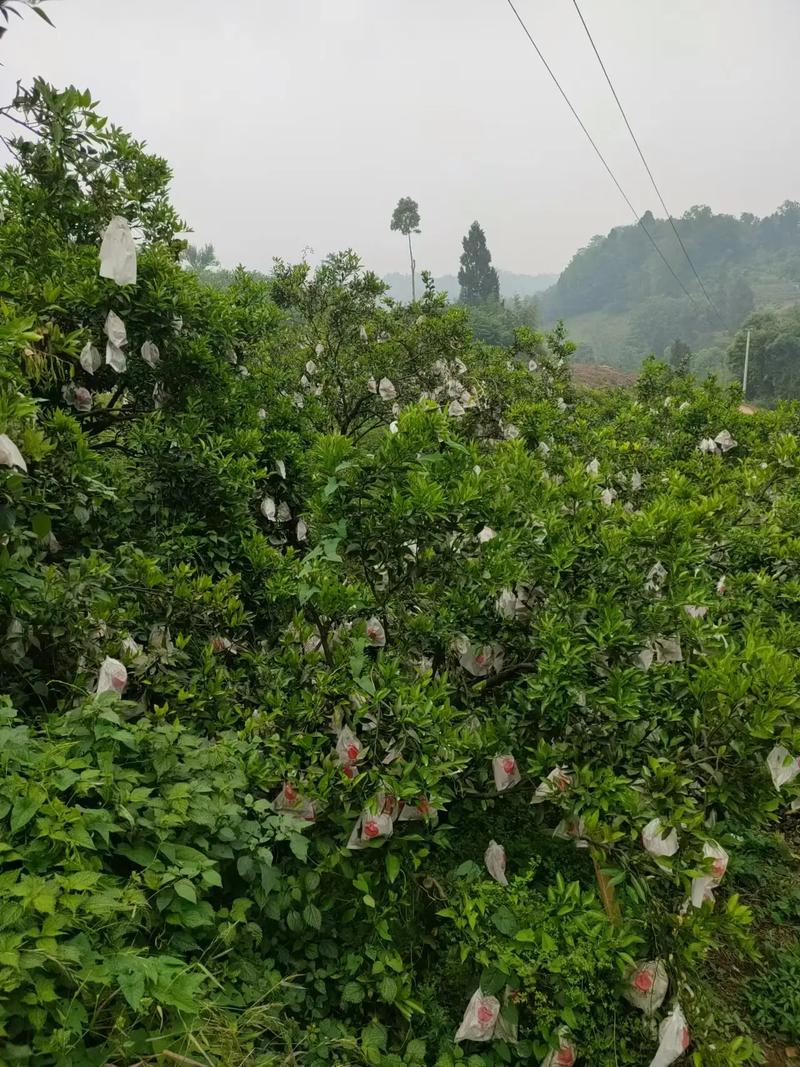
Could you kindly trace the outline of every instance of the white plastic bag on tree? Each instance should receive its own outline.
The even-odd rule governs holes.
[[[358,818],[347,844],[347,849],[356,850],[366,848],[370,842],[382,838],[388,838],[393,834],[394,822],[391,815],[382,813],[378,814],[364,813]]]
[[[645,592],[659,592],[663,586],[667,578],[667,572],[661,563],[657,562],[649,571],[646,578],[645,587]]]
[[[480,988],[473,994],[468,1004],[461,1023],[453,1040],[457,1043],[467,1040],[482,1042],[487,1042],[493,1039],[495,1027],[500,1011],[500,1003],[496,997],[484,995]]]
[[[269,522],[275,522],[277,518],[277,514],[275,500],[267,494],[261,502],[260,509],[262,514]]]
[[[665,833],[661,819],[656,817],[649,822],[643,829],[641,835],[642,846],[649,854],[655,857],[673,856],[679,849],[679,840],[675,828]]]
[[[708,454],[716,454],[717,450],[717,447],[714,439],[708,438],[702,438],[698,445],[698,449],[701,453]]]
[[[560,1035],[560,1043],[559,1048],[548,1053],[542,1062],[540,1067],[571,1067],[575,1062],[577,1054],[577,1050],[575,1045],[565,1032]]]
[[[713,899],[713,891],[721,882],[726,871],[729,858],[727,852],[715,842],[711,841],[705,843],[703,849],[703,856],[705,860],[711,860],[711,874],[692,879],[691,896],[691,903],[696,908],[700,908],[705,900]]]
[[[274,811],[285,814],[300,821],[313,822],[316,816],[313,802],[302,795],[292,783],[286,782],[273,802]]]
[[[791,782],[800,772],[800,757],[793,757],[784,746],[777,746],[772,749],[767,758],[767,764],[775,789],[780,790],[782,786]]]
[[[125,666],[119,661],[110,657],[106,657],[101,665],[98,676],[96,693],[100,694],[104,692],[114,692],[121,695],[126,687],[128,675]]]
[[[362,747],[356,736],[349,727],[343,726],[337,735],[336,750],[339,760],[342,765],[351,765],[357,763],[362,754]]]
[[[555,767],[537,787],[531,802],[535,804],[542,803],[564,792],[571,785],[571,779],[568,773],[559,767]]]
[[[18,448],[14,442],[5,434],[0,434],[0,465],[11,467],[15,467],[27,473],[27,465]]]
[[[491,528],[485,525],[478,534],[477,537],[478,541],[482,544],[486,543],[496,537],[495,531]]]
[[[496,612],[501,618],[517,620],[526,618],[528,614],[528,599],[530,595],[529,587],[519,584],[514,589],[506,588],[501,591],[495,601]]]
[[[685,604],[684,609],[685,613],[691,618],[696,619],[704,618],[706,616],[708,609],[706,606],[701,605]]]
[[[113,311],[109,311],[105,322],[104,331],[109,342],[119,348],[124,348],[127,344],[127,331],[124,323],[118,315]]]
[[[116,216],[111,219],[103,235],[100,250],[100,276],[111,279],[120,285],[135,284],[137,279],[137,260],[136,249],[129,224],[126,219]]]
[[[381,398],[386,401],[395,399],[397,395],[397,391],[394,385],[390,379],[384,377],[380,381],[378,387],[378,392]]]
[[[491,840],[485,852],[484,858],[486,868],[493,879],[503,886],[507,886],[506,867],[507,860],[505,850],[503,847],[493,840]]]
[[[153,369],[160,362],[160,352],[158,346],[147,339],[142,345],[140,351],[142,359]]]
[[[678,638],[670,638],[662,637],[653,640],[653,649],[656,663],[661,664],[678,663],[683,661],[682,650]]]
[[[71,405],[76,411],[84,413],[90,411],[92,407],[92,395],[89,390],[84,387],[77,387],[71,383],[64,386],[62,390],[62,395],[65,401]]]
[[[128,636],[122,640],[120,648],[121,652],[121,655],[126,656],[130,659],[133,660],[137,659],[142,653],[142,648],[132,637]]]
[[[474,677],[485,677],[494,672],[498,672],[501,668],[504,658],[503,650],[497,645],[474,646],[469,641],[461,653],[459,659],[460,666]]]
[[[617,492],[612,488],[605,488],[601,494],[601,501],[604,506],[608,507],[612,506],[617,497]]]
[[[512,754],[508,753],[493,757],[492,766],[495,785],[497,792],[503,792],[512,788],[520,782],[521,776],[516,760]]]
[[[419,796],[415,805],[404,804],[398,815],[398,821],[402,822],[411,821],[422,821],[435,816],[436,812],[427,797]]]
[[[582,817],[563,820],[557,825],[553,832],[553,837],[565,840],[574,840],[575,846],[577,848],[585,849],[589,847],[589,842],[586,836],[585,819]]]
[[[307,540],[308,532],[308,527],[304,520],[300,518],[297,523],[296,530],[296,537],[299,543]]]
[[[587,474],[594,478],[599,476],[600,470],[599,462],[597,458],[594,458],[586,464],[584,469]]]
[[[727,430],[723,429],[715,438],[714,441],[721,452],[726,453],[737,446],[737,442]]]
[[[99,369],[102,364],[102,357],[99,351],[90,341],[83,348],[79,358],[80,364],[84,371],[92,375]]]
[[[383,648],[386,644],[386,636],[384,628],[380,621],[377,617],[373,616],[366,622],[366,635],[369,642],[372,647]]]
[[[661,1006],[666,997],[669,983],[666,967],[660,959],[637,963],[627,974],[623,995],[632,1005],[640,1010],[647,1016],[652,1016]]]
[[[127,343],[127,334],[125,324],[114,311],[109,311],[107,317],[104,329],[107,337],[106,354],[106,362],[116,373],[124,373],[127,365],[126,357],[123,350]]]
[[[278,522],[287,522],[292,520],[291,512],[288,504],[282,501],[278,506],[276,516]]]
[[[672,1011],[662,1022],[659,1027],[659,1045],[656,1053],[648,1067],[669,1067],[688,1049],[691,1042],[688,1026],[680,1005],[676,1003]]]
[[[448,407],[448,415],[452,418],[461,418],[466,414],[465,409],[459,401],[460,400],[452,400]]]

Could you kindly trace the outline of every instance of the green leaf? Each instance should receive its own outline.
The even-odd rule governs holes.
[[[35,13],[49,25],[54,28],[54,24],[47,14],[39,7],[35,5],[32,9]]]
[[[345,1003],[358,1004],[364,1000],[365,993],[363,988],[357,981],[351,981],[346,983],[342,991],[342,999]]]
[[[145,981],[144,972],[137,970],[122,974],[118,974],[117,979],[118,985],[126,1000],[132,1009],[138,1010],[144,994]]]
[[[35,785],[30,785],[28,793],[16,799],[11,812],[10,825],[12,833],[16,833],[26,825],[35,815],[46,799],[46,794],[42,788]]]
[[[299,834],[292,834],[289,839],[289,846],[294,856],[301,861],[305,861],[307,858],[309,843],[308,839]]]
[[[513,937],[519,928],[519,922],[513,914],[507,907],[503,906],[496,911],[491,917],[491,921],[498,931],[506,936]]]
[[[425,1040],[417,1038],[410,1041],[406,1047],[405,1052],[406,1061],[410,1064],[415,1065],[423,1065],[425,1062],[427,1049]]]
[[[385,860],[387,875],[389,882],[392,883],[396,880],[401,868],[401,864],[400,857],[395,853],[387,853]]]
[[[316,930],[320,930],[322,923],[322,915],[319,909],[314,904],[310,903],[305,907],[303,914],[303,918],[306,924]]]
[[[52,523],[49,515],[40,511],[32,516],[31,523],[32,529],[36,536],[41,540],[47,538],[51,531]]]
[[[195,887],[190,880],[183,878],[177,881],[173,887],[177,895],[183,899],[195,904],[197,900]]]
[[[365,1048],[372,1048],[380,1050],[385,1050],[388,1039],[388,1033],[385,1027],[374,1019],[366,1026],[362,1032],[362,1043]]]
[[[527,943],[536,943],[539,939],[537,933],[532,929],[526,928],[518,931],[514,936],[516,941]]]
[[[379,985],[379,994],[385,1002],[391,1004],[396,1000],[399,988],[398,984],[396,979],[390,975],[385,975],[382,979]]]

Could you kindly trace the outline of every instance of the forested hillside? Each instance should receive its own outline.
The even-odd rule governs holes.
[[[501,297],[507,299],[532,297],[542,292],[555,282],[558,276],[553,274],[545,274],[529,275],[498,269]],[[410,275],[398,273],[388,273],[383,278],[389,288],[389,294],[395,299],[406,301],[411,300],[411,282]],[[452,302],[459,300],[460,288],[456,273],[434,277],[434,282],[437,292],[445,293]]]
[[[723,369],[729,339],[754,308],[792,304],[800,300],[800,204],[788,200],[771,215],[760,219],[746,213],[738,219],[701,206],[690,209],[675,223],[687,250],[720,316],[709,307],[666,219],[655,219],[649,211],[642,220],[694,300],[688,299],[655,252],[640,226],[617,227],[604,237],[595,237],[587,247],[577,252],[556,283],[539,298],[545,323],[564,318],[581,347],[581,356],[625,368],[637,367],[648,351],[660,355],[678,338],[700,357],[694,362],[701,368]]]
[[[183,268],[185,226],[170,202],[170,165],[102,117],[89,93],[35,82],[0,119],[12,160],[0,173],[0,861],[0,1065],[7,1067],[415,1067],[757,1065],[800,1042],[800,884],[793,812],[800,801],[800,409],[795,403],[747,416],[738,391],[650,362],[631,390],[576,393],[568,371],[574,347],[563,330],[516,329],[507,348],[475,341],[469,312],[424,287],[416,304],[386,302],[386,286],[349,251],[329,256],[318,269],[278,262],[267,280],[238,269],[222,288]]]

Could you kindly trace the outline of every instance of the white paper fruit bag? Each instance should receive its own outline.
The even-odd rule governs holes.
[[[536,804],[544,802],[557,796],[565,791],[571,783],[571,778],[563,768],[559,767],[555,767],[537,787],[531,802]]]
[[[120,285],[135,284],[137,279],[137,255],[129,223],[123,217],[115,216],[111,220],[103,234],[100,251],[100,276],[111,279]]]
[[[111,657],[106,657],[100,667],[97,684],[97,693],[114,692],[121,695],[127,685],[127,670],[121,662]]]
[[[498,792],[504,792],[519,783],[521,776],[515,759],[512,754],[508,753],[494,757],[492,763],[495,785]]]
[[[273,802],[274,810],[302,821],[311,822],[315,821],[315,813],[314,804],[300,793],[292,783],[286,782]]]
[[[364,813],[357,820],[347,844],[347,849],[356,850],[366,848],[370,842],[382,838],[388,838],[393,834],[394,823],[391,815]]]
[[[659,960],[653,960],[638,963],[628,974],[623,992],[626,999],[635,1007],[641,1010],[647,1016],[652,1016],[661,1006],[667,994],[669,982],[666,968],[663,962]]]
[[[486,850],[484,858],[486,867],[491,877],[500,884],[504,886],[508,885],[506,874],[506,854],[504,848],[492,839]]]
[[[705,860],[711,860],[711,874],[692,879],[691,899],[692,905],[697,908],[701,907],[705,899],[713,899],[713,889],[719,885],[726,871],[729,858],[727,852],[715,842],[705,842],[703,849],[703,856]]]
[[[456,1043],[467,1040],[482,1042],[487,1042],[492,1039],[500,1010],[500,1004],[496,997],[484,995],[479,988],[474,993],[467,1006],[461,1023],[457,1031],[454,1039]]]
[[[793,757],[785,747],[777,746],[772,749],[767,758],[767,765],[776,789],[780,790],[782,786],[791,782],[800,772],[800,758]]]
[[[654,818],[642,830],[641,838],[643,847],[649,854],[655,857],[670,857],[678,851],[679,844],[677,832],[673,829],[666,833],[660,818]]]
[[[687,1024],[680,1005],[676,1004],[672,1011],[662,1022],[659,1027],[659,1045],[656,1053],[648,1067],[668,1067],[678,1059],[688,1048],[690,1044],[690,1036]]]
[[[559,1048],[548,1053],[542,1062],[540,1067],[572,1067],[576,1060],[577,1054],[577,1048],[567,1034],[562,1034],[560,1038],[560,1043]]]

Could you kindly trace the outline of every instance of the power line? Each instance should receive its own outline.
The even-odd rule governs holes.
[[[529,31],[512,0],[506,0],[525,34],[579,125],[623,198],[646,235],[648,239],[676,282],[693,304],[697,306],[696,302],[667,260],[647,228],[591,135]]]
[[[583,15],[577,0],[572,1],[589,40],[630,135],[676,238],[706,299],[725,329],[728,328],[718,309],[710,297],[681,237],[652,172],[633,130],[605,65]]]

